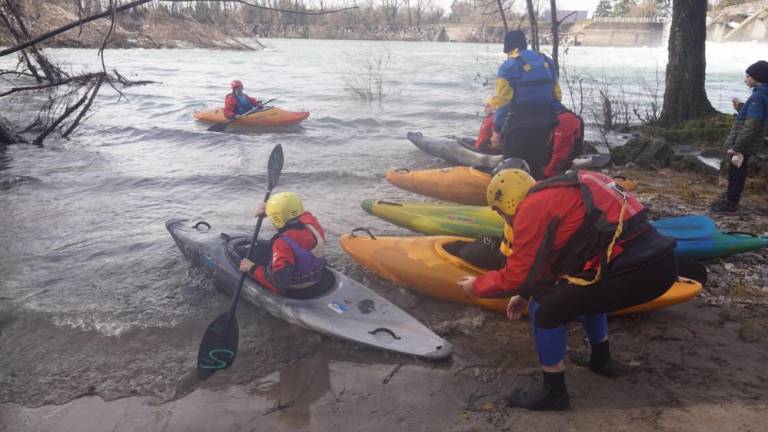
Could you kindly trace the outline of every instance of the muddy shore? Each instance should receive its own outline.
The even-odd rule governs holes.
[[[559,413],[535,413],[505,407],[504,397],[512,387],[541,379],[527,321],[510,322],[500,316],[477,309],[441,303],[440,314],[430,308],[439,302],[394,287],[385,294],[400,306],[452,341],[456,349],[450,362],[432,363],[358,347],[317,335],[301,347],[291,346],[292,335],[305,330],[271,321],[269,326],[241,325],[241,353],[232,370],[221,372],[202,384],[186,372],[194,366],[190,358],[164,358],[160,338],[175,344],[189,344],[192,353],[196,342],[173,337],[185,329],[171,329],[151,340],[139,331],[119,338],[95,337],[80,349],[114,350],[115,370],[128,370],[140,383],[142,372],[119,364],[120,350],[155,345],[147,354],[158,357],[157,367],[175,370],[168,377],[184,376],[167,383],[166,396],[121,394],[108,391],[109,377],[96,377],[66,404],[6,403],[0,406],[0,431],[103,431],[161,430],[166,431],[236,430],[249,431],[287,430],[454,431],[504,430],[763,431],[768,417],[768,372],[764,366],[768,356],[768,252],[763,250],[707,262],[711,277],[702,295],[691,302],[643,315],[612,318],[609,328],[615,356],[629,368],[625,376],[610,380],[568,363],[567,381],[574,409]],[[620,173],[639,182],[639,197],[650,205],[654,217],[702,212],[723,188],[715,177],[675,172],[625,169]],[[764,233],[768,230],[768,218],[761,214],[768,202],[761,191],[746,190],[743,211],[727,216],[712,215],[722,229]],[[0,344],[24,342],[4,339],[3,333],[18,334],[11,326],[23,326],[39,332],[28,320],[0,318]],[[569,350],[586,347],[580,327],[570,325]],[[262,313],[249,306],[240,310],[242,324],[260,318]],[[201,333],[209,320],[204,317],[185,323],[191,333]],[[30,357],[21,360],[45,359],[45,347],[30,347]],[[32,391],[15,380],[16,385],[4,390],[21,394]],[[25,366],[15,366],[0,373],[11,375]],[[289,349],[299,353],[298,358],[280,355]],[[67,341],[51,341],[50,351]],[[78,375],[59,379],[78,381]]]

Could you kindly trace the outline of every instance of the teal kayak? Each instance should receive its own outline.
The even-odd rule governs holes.
[[[487,206],[474,206],[438,203],[402,203],[370,199],[362,201],[361,206],[366,212],[402,227],[425,234],[434,235],[452,235],[476,238],[485,237],[498,237],[503,235],[504,221]],[[714,221],[705,215],[687,215],[651,221],[661,234],[678,239],[677,254],[698,259],[706,259],[727,256],[759,249],[768,245],[768,238],[744,233],[726,233],[718,230]]]

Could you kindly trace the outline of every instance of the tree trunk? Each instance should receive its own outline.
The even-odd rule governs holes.
[[[533,4],[533,0],[526,0],[528,14],[531,31],[530,44],[530,49],[534,51],[539,51],[539,43],[537,22],[536,11]]]
[[[502,2],[502,0],[496,0],[499,11],[502,21],[504,29],[504,34],[505,34],[509,31],[507,22]]]
[[[551,21],[552,43],[552,58],[557,68],[557,74],[559,77],[559,33],[560,21],[558,21],[556,0],[551,0],[550,8],[551,12]]]
[[[669,59],[666,71],[666,87],[664,95],[663,108],[660,120],[665,123],[671,123],[709,116],[717,113],[708,100],[705,88],[706,59],[705,54],[707,0],[674,0],[673,5],[673,13],[668,48]]]

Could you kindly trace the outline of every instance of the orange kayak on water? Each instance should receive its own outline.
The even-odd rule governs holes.
[[[402,189],[422,195],[446,201],[469,205],[486,205],[486,188],[491,179],[491,175],[486,172],[472,167],[462,166],[455,166],[446,168],[423,170],[391,169],[387,172],[385,177],[388,182]],[[613,179],[627,191],[634,191],[637,187],[637,182],[618,176]]]
[[[310,112],[296,112],[288,111],[275,107],[266,107],[265,109],[248,114],[234,121],[230,126],[249,128],[262,127],[272,127],[289,126],[297,124],[309,117]],[[218,109],[193,112],[193,116],[198,120],[211,123],[226,123],[229,121],[224,115],[223,108],[216,108]]]
[[[462,244],[473,240],[468,238],[449,236],[391,237],[379,237],[373,238],[343,235],[340,240],[341,246],[355,261],[384,278],[433,297],[454,302],[474,305],[504,314],[508,299],[484,299],[468,295],[458,287],[457,282],[465,276],[478,276],[486,271],[472,265],[454,255]],[[688,279],[681,278],[662,296],[650,302],[615,312],[611,315],[645,312],[688,301],[700,293],[702,289],[701,283]]]

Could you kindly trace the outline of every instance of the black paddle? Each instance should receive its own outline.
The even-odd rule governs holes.
[[[274,101],[279,98],[274,98],[262,103],[262,108],[258,109],[254,107],[250,110],[240,116],[228,121],[225,123],[218,123],[211,126],[206,131],[213,132],[224,132],[229,125],[239,119],[239,118],[255,112],[263,110],[266,105],[267,104]]]
[[[241,290],[246,277],[246,273],[242,273],[238,286],[235,292],[229,309],[220,315],[208,326],[201,343],[198,354],[197,370],[199,378],[205,380],[218,370],[227,368],[232,364],[237,353],[239,338],[239,332],[235,312]],[[268,200],[273,189],[277,186],[284,162],[282,147],[278,143],[270,154],[268,165],[268,188],[263,202]],[[251,259],[264,217],[263,213],[258,219],[246,258]]]

